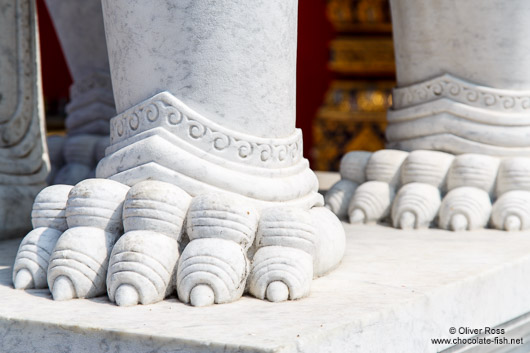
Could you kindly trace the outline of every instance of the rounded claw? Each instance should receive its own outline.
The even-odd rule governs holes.
[[[399,224],[400,228],[404,230],[410,230],[415,229],[416,217],[412,212],[406,211],[401,214]]]
[[[288,300],[289,294],[289,290],[287,286],[281,281],[274,281],[268,285],[266,292],[266,299],[272,302],[280,302]]]
[[[350,216],[350,223],[353,224],[364,223],[366,218],[366,216],[364,212],[360,209],[354,209]]]
[[[455,214],[451,219],[450,227],[452,231],[464,231],[468,229],[468,222],[467,218],[463,215],[459,213]]]
[[[31,289],[35,287],[34,280],[32,274],[26,269],[22,269],[17,272],[15,279],[14,284],[15,289]]]
[[[122,306],[124,307],[137,305],[139,302],[139,295],[135,287],[127,284],[122,284],[117,288],[115,295],[115,301],[118,306]]]
[[[53,283],[52,295],[54,300],[59,301],[69,300],[77,297],[76,291],[70,279],[64,276],[59,276]]]
[[[518,217],[514,215],[511,215],[507,217],[505,221],[504,227],[506,231],[520,231],[522,226],[521,219]]]
[[[201,307],[208,306],[214,304],[214,300],[215,298],[214,293],[210,286],[206,285],[196,285],[192,290],[190,294],[190,301],[191,305],[197,307]]]

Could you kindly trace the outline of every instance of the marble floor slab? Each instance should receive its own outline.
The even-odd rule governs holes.
[[[438,352],[453,344],[433,344],[431,338],[470,338],[473,334],[449,334],[450,327],[477,329],[498,326],[530,311],[530,232],[514,233],[486,230],[464,233],[456,233],[433,229],[420,231],[403,231],[378,225],[356,226],[345,224],[347,232],[347,253],[340,267],[328,276],[314,281],[311,297],[298,301],[275,304],[246,297],[235,303],[201,308],[196,308],[182,304],[174,297],[154,305],[121,308],[109,303],[106,298],[54,302],[47,290],[16,291],[11,284],[11,268],[20,239],[0,242],[0,352],[272,352]]]

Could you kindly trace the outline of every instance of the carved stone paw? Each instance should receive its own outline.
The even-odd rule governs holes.
[[[154,181],[144,181],[133,186],[128,192],[124,203],[123,214],[123,224],[125,233],[117,242],[112,251],[107,278],[107,287],[109,299],[121,306],[131,306],[139,303],[146,304],[157,302],[163,299],[174,290],[174,271],[179,255],[179,244],[182,238],[183,226],[191,198],[186,192],[171,184]]]
[[[311,279],[325,274],[337,266],[344,254],[345,234],[340,222],[327,208],[319,207],[308,210],[292,207],[271,207],[260,210],[249,200],[237,195],[209,193],[193,197],[175,185],[157,181],[144,181],[129,187],[114,181],[103,179],[88,179],[74,186],[53,186],[44,190],[35,202],[33,214],[35,229],[26,236],[20,248],[14,268],[13,277],[16,288],[49,287],[55,300],[93,297],[108,293],[109,299],[121,306],[155,303],[176,292],[180,301],[196,306],[234,302],[247,291],[255,297],[275,302],[302,298],[310,294]]]
[[[409,153],[391,150],[381,150],[370,155],[365,152],[351,152],[344,157],[341,163],[341,180],[330,189],[326,196],[326,206],[338,216],[344,218],[348,217],[351,223],[388,222],[397,228],[408,229],[426,228],[436,223],[439,228],[455,231],[461,231],[479,229],[490,225],[498,229],[512,231],[528,229],[530,225],[530,214],[527,210],[530,203],[530,158],[519,157],[501,158],[477,154],[464,154],[456,156],[441,152],[417,150]]]
[[[106,292],[105,280],[110,254],[114,244],[122,232],[122,213],[123,203],[129,187],[114,181],[99,179],[88,179],[79,183],[70,191],[66,207],[66,218],[68,229],[60,236],[50,257],[47,275],[48,285],[55,300],[65,300],[75,298],[87,298],[101,295]]]

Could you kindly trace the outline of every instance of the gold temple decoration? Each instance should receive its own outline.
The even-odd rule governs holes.
[[[331,41],[329,67],[336,77],[331,84],[313,126],[314,131],[313,166],[318,170],[338,170],[341,156],[350,150],[367,150],[372,151],[384,148],[384,133],[386,125],[386,111],[392,104],[391,90],[395,85],[395,68],[389,6],[387,0],[328,0],[327,15],[338,33],[337,38]]]

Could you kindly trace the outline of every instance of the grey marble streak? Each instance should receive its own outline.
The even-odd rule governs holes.
[[[155,0],[151,1],[135,0],[103,0],[103,8],[114,91],[118,114],[166,89],[202,115],[228,128],[262,137],[281,137],[291,135],[295,125],[295,88],[297,16],[297,0],[254,0],[251,7],[247,0]]]

